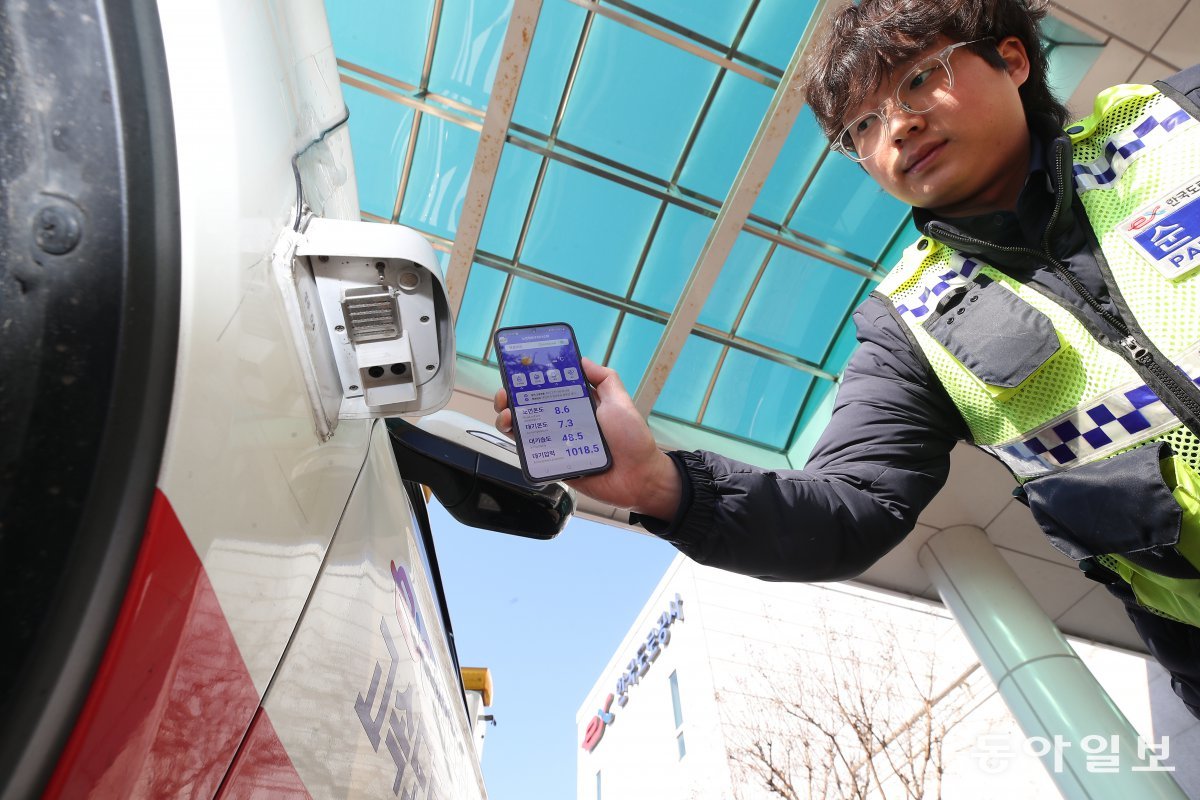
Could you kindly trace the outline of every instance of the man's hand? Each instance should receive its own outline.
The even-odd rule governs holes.
[[[584,358],[582,364],[585,375],[594,388],[598,421],[609,448],[612,462],[609,470],[569,481],[572,487],[589,496],[618,507],[631,509],[643,514],[666,520],[673,518],[682,497],[681,479],[672,460],[659,450],[645,421],[638,412],[616,372]],[[506,434],[512,434],[512,415],[508,405],[506,390],[502,388],[495,394],[494,407],[497,412],[496,428]]]

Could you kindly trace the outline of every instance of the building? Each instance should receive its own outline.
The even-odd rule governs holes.
[[[950,613],[937,604],[849,584],[792,584],[767,582],[701,566],[679,555],[670,566],[577,711],[577,799],[754,800],[761,798],[831,798],[855,796],[848,787],[859,786],[871,797],[1040,798],[1060,796],[1051,772],[1070,769],[1067,744],[1024,735]],[[1163,670],[1139,654],[1075,641],[1071,645],[1138,732],[1148,753],[1166,743],[1167,757],[1141,762],[1148,771],[1135,773],[1136,755],[1100,735],[1085,740],[1084,772],[1103,785],[1132,776],[1169,772],[1194,797],[1200,796],[1192,759],[1170,741],[1190,743],[1196,727],[1184,711],[1169,713],[1174,698],[1161,696]]]

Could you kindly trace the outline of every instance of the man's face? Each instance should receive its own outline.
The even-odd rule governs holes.
[[[923,208],[945,216],[962,216],[1014,208],[1028,168],[1029,134],[1018,90],[1029,74],[1029,65],[1024,46],[1013,36],[996,45],[1008,68],[1000,70],[964,46],[950,55],[954,86],[938,106],[922,114],[907,112],[895,102],[896,82],[905,75],[913,64],[954,42],[943,38],[913,60],[897,67],[861,106],[848,110],[844,123],[882,106],[887,117],[885,140],[878,151],[862,163],[869,174],[891,195],[910,205]]]

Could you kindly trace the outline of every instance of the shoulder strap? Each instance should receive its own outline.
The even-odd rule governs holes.
[[[1165,95],[1169,97],[1194,118],[1200,120],[1200,64],[1197,64],[1159,81],[1155,81],[1153,85]]]

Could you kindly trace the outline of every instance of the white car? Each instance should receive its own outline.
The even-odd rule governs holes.
[[[562,529],[575,501],[563,485],[528,486],[505,443],[466,417],[438,411],[454,386],[454,338],[439,267],[426,241],[401,227],[360,223],[345,110],[321,0],[62,0],[52,3],[0,0],[0,562],[4,644],[0,648],[0,797],[341,797],[480,798],[485,795],[475,743],[479,701],[468,711],[420,485],[429,486],[456,517],[483,527],[547,539]],[[486,677],[472,672],[473,689],[487,695]]]

